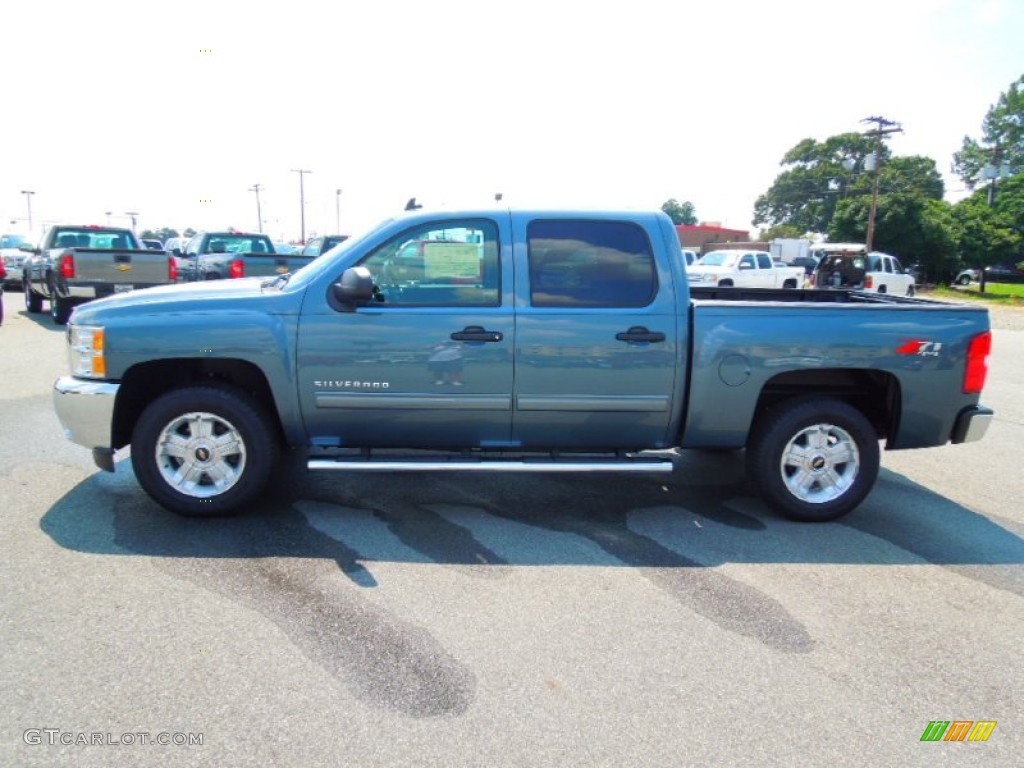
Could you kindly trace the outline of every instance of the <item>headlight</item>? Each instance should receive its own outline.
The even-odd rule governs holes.
[[[102,378],[106,376],[105,360],[104,327],[77,325],[71,324],[68,331],[69,353],[69,362],[72,375],[77,377],[92,378]]]

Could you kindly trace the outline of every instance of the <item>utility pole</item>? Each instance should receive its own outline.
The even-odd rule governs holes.
[[[136,229],[136,219],[139,214],[138,212],[128,211],[124,215],[131,217],[132,228],[133,233]]]
[[[312,172],[313,171],[302,169],[292,169],[292,172],[299,173],[300,183],[300,240],[305,244],[305,227],[304,204],[304,175]]]
[[[340,197],[342,193],[342,189],[338,188],[336,191],[336,226],[335,231],[337,234],[341,234],[340,223]]]
[[[248,190],[255,192],[258,218],[258,230],[261,234],[263,232],[262,225],[262,220],[260,200],[260,184],[256,183]]]
[[[28,230],[31,235],[33,228],[31,202],[31,196],[36,193],[32,190],[23,190],[20,192],[26,196],[28,212]]]
[[[872,251],[877,205],[880,169],[882,142],[884,136],[902,131],[901,126],[895,122],[879,116],[874,116],[863,119],[861,123],[874,123],[876,127],[863,135],[875,138],[872,195],[866,238],[866,252]]]

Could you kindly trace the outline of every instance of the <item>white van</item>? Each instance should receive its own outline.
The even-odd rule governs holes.
[[[916,290],[914,277],[906,272],[896,257],[877,251],[866,253],[864,244],[846,243],[817,244],[812,250],[812,255],[818,258],[814,276],[814,287],[823,289],[842,288],[887,294],[914,296]]]

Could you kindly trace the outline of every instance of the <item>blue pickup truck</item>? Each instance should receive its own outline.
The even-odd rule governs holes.
[[[767,502],[791,519],[832,520],[860,504],[877,479],[881,440],[888,449],[920,448],[980,439],[993,413],[979,404],[991,341],[987,309],[855,292],[690,287],[672,222],[661,212],[483,211],[433,213],[419,210],[385,222],[292,274],[157,288],[94,302],[78,308],[69,327],[71,374],[54,383],[55,406],[68,438],[92,450],[97,466],[113,472],[115,450],[130,445],[134,473],[144,490],[167,509],[186,515],[224,514],[245,509],[271,480],[285,445],[303,451],[310,470],[386,471],[671,472],[673,448],[746,449],[749,474]]]

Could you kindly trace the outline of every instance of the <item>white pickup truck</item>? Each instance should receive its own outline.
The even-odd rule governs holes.
[[[766,251],[728,250],[716,250],[707,253],[687,269],[690,284],[726,287],[762,288],[801,288],[805,274],[803,267],[791,267],[773,260],[770,254]]]

